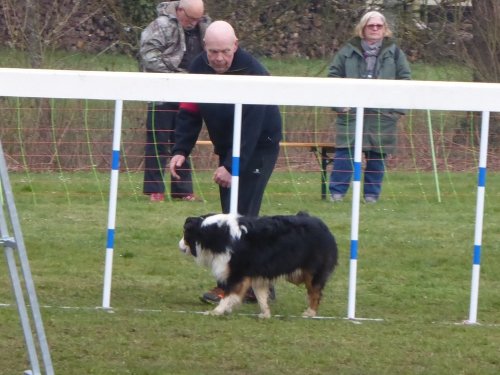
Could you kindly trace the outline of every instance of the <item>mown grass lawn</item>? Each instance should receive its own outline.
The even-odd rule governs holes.
[[[16,201],[56,373],[75,374],[332,374],[497,374],[499,370],[500,324],[499,274],[500,254],[498,225],[500,185],[496,173],[488,176],[478,317],[479,325],[462,325],[468,317],[475,215],[475,177],[473,173],[457,173],[441,186],[442,203],[437,203],[433,175],[390,172],[384,188],[383,200],[374,205],[360,205],[356,316],[368,320],[348,321],[347,314],[351,218],[351,202],[335,204],[320,199],[317,173],[297,173],[274,173],[261,214],[293,213],[303,209],[324,219],[336,236],[340,247],[340,265],[326,289],[320,313],[325,319],[303,319],[298,317],[305,307],[304,290],[285,283],[277,284],[277,299],[271,307],[274,317],[266,322],[256,318],[257,305],[243,305],[232,315],[218,318],[201,315],[211,307],[199,301],[199,295],[214,284],[212,276],[178,251],[177,246],[184,217],[219,210],[218,198],[209,188],[209,176],[200,175],[201,186],[206,188],[206,202],[167,202],[153,205],[131,188],[140,185],[141,174],[121,177],[117,215],[111,305],[112,311],[101,310],[107,219],[107,175],[102,175],[103,193],[96,187],[95,176],[83,173],[67,174],[65,187],[57,174],[34,174],[29,185],[24,174],[11,174]],[[0,375],[20,373],[29,367],[23,337],[13,299],[5,262],[1,259],[0,316],[3,337],[0,341]]]
[[[177,246],[185,216],[219,211],[217,192],[207,175],[201,174],[197,188],[206,201],[202,203],[170,202],[151,204],[140,193],[141,173],[121,175],[117,215],[111,302],[112,311],[101,310],[107,222],[109,174],[82,173],[12,173],[11,177],[20,219],[56,374],[239,374],[344,374],[348,375],[413,374],[498,374],[500,370],[500,297],[500,245],[498,226],[500,211],[500,180],[494,172],[488,176],[484,223],[478,325],[463,325],[468,316],[474,233],[477,178],[474,173],[441,173],[441,189],[437,190],[431,173],[390,172],[384,184],[383,199],[375,205],[361,205],[359,228],[359,252],[356,301],[356,321],[346,320],[352,207],[349,201],[334,205],[319,198],[318,173],[275,172],[268,189],[261,214],[284,214],[305,210],[324,219],[336,236],[340,249],[340,264],[326,290],[319,314],[326,319],[298,319],[305,306],[304,290],[284,283],[277,284],[277,300],[272,306],[273,318],[265,321],[256,319],[256,305],[244,305],[232,315],[218,318],[200,314],[210,308],[198,300],[199,295],[214,284],[213,276],[179,253]],[[23,337],[12,295],[5,260],[0,260],[0,330],[0,374],[19,374],[29,368]],[[44,68],[122,71],[137,71],[137,63],[132,57],[109,55],[91,56],[56,52],[46,57]],[[326,76],[328,61],[263,61],[273,75]],[[458,66],[431,67],[413,63],[413,79],[470,81],[470,72]],[[25,56],[16,51],[2,51],[1,67],[27,67]]]

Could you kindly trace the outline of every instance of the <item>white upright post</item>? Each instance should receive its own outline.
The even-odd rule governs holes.
[[[241,141],[242,112],[242,104],[238,103],[235,106],[234,115],[233,138],[233,144],[232,167],[232,175],[230,197],[230,214],[238,214],[238,200],[239,178],[240,155]]]
[[[120,159],[120,148],[123,106],[123,100],[117,100],[115,104],[115,110],[114,127],[112,151],[112,160],[111,177],[109,199],[108,221],[107,234],[107,243],[105,264],[102,308],[110,308],[110,307],[112,273],[114,246],[115,227],[116,215],[117,199]]]
[[[465,323],[472,324],[477,323],[477,315],[479,288],[480,268],[482,237],[484,211],[486,178],[487,168],[487,155],[489,128],[489,120],[490,114],[487,110],[482,113],[479,168],[478,175],[477,201],[476,208],[475,237],[474,243],[471,291],[469,319]]]
[[[364,113],[364,108],[358,107],[356,111],[355,149],[354,152],[354,172],[353,183],[352,206],[351,235],[350,258],[349,290],[348,295],[348,310],[347,315],[348,319],[355,319],[356,289],[357,270],[358,248],[359,221],[360,199],[361,184],[362,158],[363,121]]]

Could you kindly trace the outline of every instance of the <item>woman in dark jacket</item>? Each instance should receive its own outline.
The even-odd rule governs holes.
[[[409,65],[405,55],[396,44],[392,36],[392,32],[383,15],[375,10],[365,14],[355,28],[355,36],[346,45],[342,47],[334,57],[329,69],[328,77],[339,78],[382,79],[412,79]],[[364,114],[363,141],[362,149],[365,156],[366,163],[364,172],[363,191],[365,202],[374,204],[379,199],[385,170],[385,157],[395,151],[397,136],[397,123],[400,117],[406,111],[399,109],[387,109],[365,108]],[[329,187],[332,201],[341,201],[349,188],[353,172],[354,142],[355,135],[356,113],[355,108],[335,108],[337,113],[336,126],[336,149]]]

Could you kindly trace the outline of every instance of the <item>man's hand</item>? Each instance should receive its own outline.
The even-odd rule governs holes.
[[[221,186],[221,187],[228,188],[231,186],[231,182],[232,176],[227,170],[225,167],[221,166],[216,169],[214,173],[213,178],[214,182]]]
[[[171,158],[169,167],[171,175],[171,176],[178,180],[180,179],[180,176],[177,174],[176,169],[182,167],[186,159],[186,157],[182,155],[175,155]]]

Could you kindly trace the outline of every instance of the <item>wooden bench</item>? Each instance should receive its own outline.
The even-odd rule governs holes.
[[[281,142],[280,145],[281,148],[305,148],[309,149],[309,151],[314,153],[319,163],[321,171],[321,199],[325,200],[327,196],[327,184],[328,180],[327,171],[328,164],[332,163],[333,159],[332,155],[335,151],[335,146],[333,143],[311,142]],[[202,146],[212,145],[211,141],[205,140],[200,140],[195,144]]]

